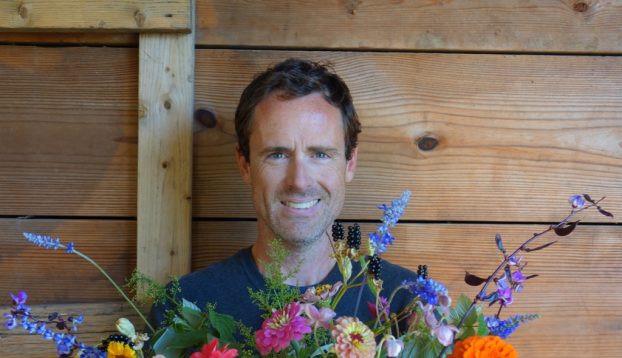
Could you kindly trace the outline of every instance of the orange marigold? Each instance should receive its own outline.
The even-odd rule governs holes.
[[[513,347],[498,336],[472,336],[466,339],[455,343],[453,353],[446,358],[517,358],[518,354]]]

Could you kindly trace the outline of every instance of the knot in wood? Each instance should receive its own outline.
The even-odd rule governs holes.
[[[138,27],[142,27],[144,24],[146,18],[144,14],[139,10],[136,10],[134,14],[135,23],[136,23]]]
[[[420,150],[425,151],[430,151],[434,149],[438,146],[439,142],[438,139],[432,136],[428,135],[424,136],[423,136],[417,140],[417,145]]]
[[[579,12],[584,12],[588,10],[589,6],[589,4],[583,1],[579,1],[575,3],[574,2],[573,9],[574,11]]]
[[[215,115],[212,111],[205,109],[199,109],[195,111],[194,115],[194,119],[202,125],[208,128],[213,128],[217,125],[217,120]]]
[[[20,3],[17,9],[17,11],[19,15],[22,19],[26,19],[28,16],[28,9],[26,5],[22,3]]]

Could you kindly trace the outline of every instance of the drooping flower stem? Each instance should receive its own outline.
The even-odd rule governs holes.
[[[52,249],[56,250],[60,248],[66,250],[67,253],[77,255],[95,267],[113,286],[118,292],[130,305],[144,322],[149,329],[153,332],[155,332],[155,330],[141,312],[134,304],[131,299],[127,297],[125,293],[107,273],[104,269],[88,256],[75,249],[73,241],[66,245],[62,244],[59,239],[46,235],[42,235],[26,232],[22,234],[27,240],[36,245],[48,249]]]
[[[477,304],[478,302],[483,300],[486,294],[486,289],[494,280],[499,272],[509,264],[510,259],[520,252],[523,251],[528,251],[528,245],[552,230],[556,230],[569,222],[570,219],[580,212],[588,209],[592,207],[598,207],[598,205],[604,198],[604,197],[599,200],[592,202],[588,205],[572,210],[568,216],[555,225],[550,225],[547,229],[535,234],[521,245],[510,255],[506,255],[502,261],[491,275],[487,279],[478,293],[474,298],[471,304],[456,326],[458,330],[461,328],[465,321]],[[449,346],[444,346],[437,358],[442,358],[448,347]]]
[[[108,275],[106,271],[93,260],[91,258],[77,250],[74,249],[73,252],[74,253],[88,262],[98,269],[103,276],[109,281],[118,292],[129,304],[136,312],[146,325],[151,331],[152,333],[156,331],[154,328],[142,313],[135,305],[131,299],[127,296],[121,287],[119,287],[117,283]]]

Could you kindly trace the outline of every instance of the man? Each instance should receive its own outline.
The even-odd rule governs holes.
[[[342,210],[345,197],[345,185],[353,179],[357,162],[357,136],[361,129],[348,88],[339,77],[320,64],[296,59],[288,59],[267,70],[254,79],[242,94],[235,116],[235,123],[238,140],[236,158],[243,180],[251,186],[253,203],[257,214],[258,237],[252,247],[240,251],[226,260],[185,276],[181,279],[182,297],[202,307],[207,303],[215,303],[217,312],[231,315],[256,330],[261,326],[260,309],[249,299],[248,288],[256,290],[265,289],[265,264],[269,259],[269,242],[279,237],[289,254],[282,267],[282,272],[296,272],[286,283],[300,288],[301,292],[316,284],[332,284],[343,279],[331,254],[331,226]],[[359,301],[359,289],[350,289],[340,302],[336,310],[338,315],[355,315],[365,321],[371,319],[366,302],[375,300],[369,289],[365,288]],[[385,262],[381,275],[387,295],[405,279],[414,277],[413,272]],[[410,297],[402,290],[393,301],[394,311],[405,305]],[[161,320],[161,307],[152,310],[152,320]],[[360,269],[356,263],[354,270]]]

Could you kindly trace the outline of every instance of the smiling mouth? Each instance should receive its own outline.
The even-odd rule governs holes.
[[[284,205],[291,208],[298,209],[307,209],[312,207],[318,203],[319,203],[320,199],[315,199],[315,200],[304,202],[288,202],[290,201],[280,202]]]

